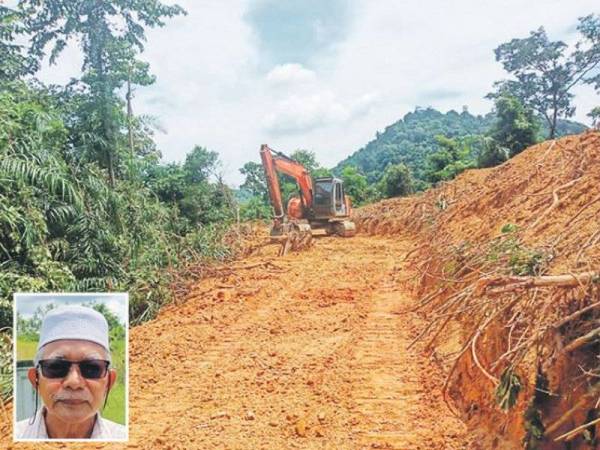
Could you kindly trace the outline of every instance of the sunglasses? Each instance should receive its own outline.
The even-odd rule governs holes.
[[[78,365],[82,377],[88,379],[99,379],[104,377],[107,373],[110,362],[105,360],[93,359],[78,361],[78,362],[61,359],[49,359],[47,360],[40,360],[38,364],[44,377],[52,379],[61,378],[65,378],[68,374],[72,365]]]

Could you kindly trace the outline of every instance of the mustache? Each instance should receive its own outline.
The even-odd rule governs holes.
[[[91,402],[91,396],[87,393],[78,393],[60,392],[51,396],[53,402],[62,401],[82,401]]]

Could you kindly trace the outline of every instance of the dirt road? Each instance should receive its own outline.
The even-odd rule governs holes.
[[[311,249],[277,259],[274,250],[237,262],[218,276],[199,283],[187,298],[164,309],[157,319],[130,331],[130,448],[201,449],[351,449],[374,448],[414,449],[466,449],[465,426],[452,416],[439,394],[442,377],[430,360],[404,349],[422,326],[419,317],[406,312],[411,300],[402,281],[412,276],[400,262],[411,246],[407,242],[370,236],[360,236],[350,239],[320,238]],[[7,443],[4,426],[0,446]],[[126,448],[115,444],[103,448]],[[13,447],[26,448],[25,443]]]

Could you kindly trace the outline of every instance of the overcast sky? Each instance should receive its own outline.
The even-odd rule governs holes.
[[[219,152],[226,181],[236,185],[243,180],[238,170],[247,160],[259,161],[258,152],[261,143],[288,153],[298,148],[314,150],[321,165],[332,166],[373,139],[375,134],[418,106],[460,111],[465,104],[471,113],[484,114],[491,109],[491,102],[482,98],[491,90],[493,82],[508,76],[494,58],[493,49],[512,38],[525,36],[543,24],[551,39],[572,42],[576,39],[577,17],[600,12],[599,0],[419,0],[361,0],[183,0],[176,2],[188,10],[188,15],[169,20],[164,28],[147,31],[148,42],[143,56],[158,79],[153,86],[137,89],[134,101],[134,112],[156,116],[164,132],[155,136],[165,161],[181,161],[196,143]],[[42,70],[44,81],[63,82],[78,74],[81,58],[77,49],[68,49],[55,66]],[[590,124],[586,115],[600,100],[590,87],[576,89],[577,120]]]

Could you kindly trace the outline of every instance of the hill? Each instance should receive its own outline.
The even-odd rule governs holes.
[[[404,163],[410,168],[415,178],[423,180],[423,172],[427,156],[437,151],[438,147],[435,137],[441,135],[451,138],[483,134],[487,132],[495,121],[495,116],[492,112],[485,115],[472,115],[466,109],[461,113],[451,110],[445,114],[432,108],[416,108],[414,112],[408,113],[400,120],[389,126],[381,133],[376,133],[376,138],[347,158],[341,161],[334,169],[334,173],[339,174],[345,166],[354,166],[367,176],[369,182],[374,182],[379,180],[388,164]],[[588,128],[584,125],[573,121],[561,120],[557,129],[557,137],[580,133]],[[540,132],[540,140],[547,135],[547,129],[542,125]]]

